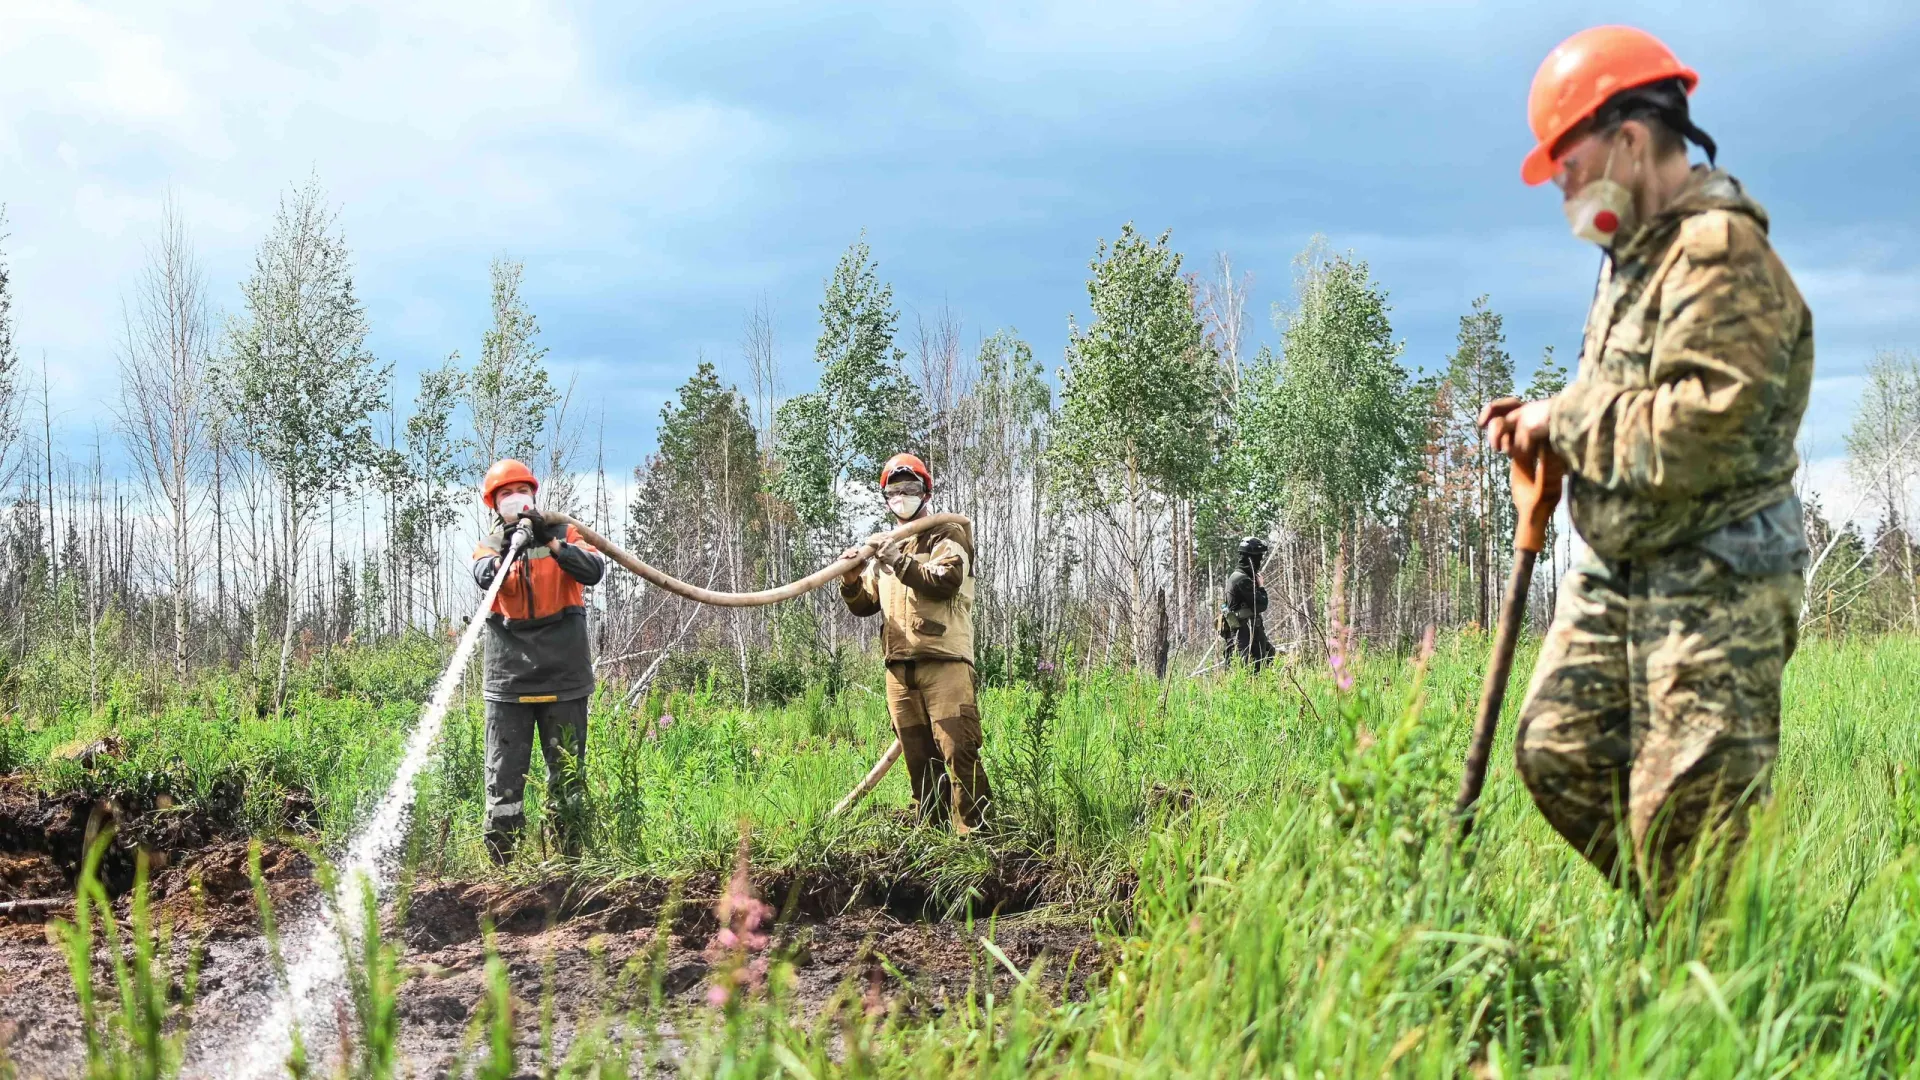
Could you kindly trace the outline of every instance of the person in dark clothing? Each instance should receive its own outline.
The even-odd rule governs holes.
[[[1227,580],[1226,593],[1219,620],[1220,631],[1227,644],[1229,661],[1238,660],[1260,669],[1273,659],[1275,651],[1264,630],[1262,615],[1268,605],[1268,591],[1258,583],[1258,570],[1268,550],[1267,544],[1261,538],[1249,536],[1241,541],[1238,548],[1239,560],[1237,567]]]
[[[527,465],[508,458],[488,469],[482,496],[499,521],[472,554],[472,578],[482,589],[492,586],[513,531],[526,530],[527,538],[489,612],[484,657],[486,779],[485,836],[490,857],[497,863],[507,862],[525,825],[523,796],[536,733],[547,769],[551,827],[563,855],[579,854],[585,822],[585,786],[581,775],[594,679],[583,588],[600,583],[607,571],[606,557],[581,539],[574,526],[551,530],[532,503],[539,485]]]

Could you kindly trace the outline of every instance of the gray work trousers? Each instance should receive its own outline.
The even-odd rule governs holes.
[[[489,854],[497,864],[507,861],[525,824],[524,791],[536,732],[547,769],[548,825],[563,855],[578,855],[584,838],[586,806],[583,770],[590,698],[584,697],[565,701],[527,702],[486,701],[485,715],[486,790],[485,833]]]

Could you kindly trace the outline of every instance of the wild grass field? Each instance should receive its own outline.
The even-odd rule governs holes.
[[[478,702],[456,709],[418,793],[400,889],[367,942],[329,1053],[345,1075],[611,1076],[664,1069],[723,1076],[1896,1076],[1920,1071],[1920,796],[1914,780],[1920,639],[1809,640],[1789,668],[1777,792],[1717,897],[1688,886],[1657,923],[1610,889],[1541,822],[1514,775],[1503,737],[1475,835],[1461,846],[1448,818],[1486,651],[1484,638],[1447,637],[1430,660],[1363,657],[1354,689],[1338,691],[1322,664],[1165,682],[1095,669],[987,690],[982,701],[999,825],[988,838],[962,840],[912,824],[898,774],[846,819],[826,817],[890,739],[872,669],[833,701],[817,690],[784,707],[744,709],[700,690],[655,696],[634,711],[596,710],[587,768],[597,821],[588,855],[564,866],[531,834],[514,866],[490,870],[480,844],[481,746]],[[202,847],[297,832],[324,857],[384,790],[432,667],[433,648],[344,658],[326,680],[310,679],[282,719],[258,719],[211,683],[158,712],[108,705],[0,728],[10,801],[48,807],[113,798],[132,835],[168,836],[154,821],[200,820]],[[221,892],[178,883],[194,851],[173,850],[174,898],[135,888],[128,854],[91,911],[94,940],[58,955],[89,955],[99,1008],[91,1025],[46,987],[72,982],[37,923],[0,936],[17,1074],[206,1075],[195,1029],[239,1037],[216,998],[272,985],[248,887],[226,883],[248,917],[197,931],[193,905]],[[143,995],[136,968],[115,969],[100,942],[106,910],[123,936],[144,891],[151,923],[176,925]],[[314,894],[285,884],[304,864],[282,857],[282,878],[255,875],[285,925]],[[761,924],[729,877],[744,842],[753,887],[775,912]],[[191,986],[181,954],[192,940],[222,986]],[[470,929],[449,939],[432,920],[464,904]],[[41,972],[32,1009],[19,1003],[28,969]]]

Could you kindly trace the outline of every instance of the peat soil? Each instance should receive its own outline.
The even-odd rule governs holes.
[[[560,1061],[576,1034],[611,1017],[653,1029],[653,1071],[671,1071],[684,1052],[679,1027],[706,1022],[715,963],[728,964],[714,909],[728,882],[719,874],[698,874],[679,881],[583,879],[557,869],[517,880],[418,880],[382,911],[387,939],[400,946],[403,983],[397,1002],[404,1076],[436,1077],[465,1073],[487,989],[488,927],[511,988],[521,1068],[538,1077],[542,1060]],[[273,980],[247,865],[247,839],[201,814],[73,796],[52,799],[0,777],[0,1076],[10,1063],[21,1078],[79,1076],[84,1070],[84,1040],[72,975],[53,924],[70,918],[81,851],[107,822],[117,826],[102,872],[124,926],[138,849],[148,851],[154,917],[169,928],[175,978],[199,954],[186,1076],[221,1076],[222,1063],[264,1014]],[[1044,873],[1035,865],[1013,865],[992,874],[975,892],[973,918],[940,918],[929,884],[854,871],[755,874],[753,890],[777,911],[768,952],[793,964],[792,1003],[804,1020],[835,1008],[929,1017],[961,1003],[969,989],[1007,999],[1017,980],[979,941],[987,935],[1010,962],[1026,971],[1041,961],[1039,989],[1053,999],[1080,997],[1100,961],[1095,917],[1048,906]],[[263,848],[263,875],[282,932],[311,916],[320,903],[311,863],[297,845],[270,842]],[[103,942],[95,949],[94,978],[103,1007],[116,1004],[110,951]]]

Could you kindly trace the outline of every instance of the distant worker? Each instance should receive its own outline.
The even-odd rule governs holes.
[[[951,821],[955,832],[966,834],[983,825],[991,793],[981,756],[982,730],[976,699],[972,615],[974,592],[972,536],[965,526],[938,526],[883,547],[865,567],[848,572],[842,580],[842,597],[854,616],[882,615],[881,640],[886,668],[886,699],[921,820],[938,825]],[[881,471],[882,492],[892,516],[903,524],[928,514],[932,475],[919,457],[902,453],[890,458]]]
[[[1271,661],[1276,653],[1264,629],[1262,614],[1268,607],[1268,592],[1259,582],[1259,569],[1268,551],[1266,541],[1250,535],[1239,542],[1237,567],[1228,577],[1219,622],[1219,630],[1228,650],[1227,660],[1249,664],[1257,671]]]
[[[552,532],[535,506],[538,483],[529,467],[509,458],[493,464],[483,480],[482,499],[496,514],[495,527],[472,554],[472,577],[483,590],[492,584],[513,530],[524,530],[528,537],[489,613],[484,657],[485,737],[485,840],[490,857],[498,864],[507,862],[525,825],[523,797],[536,732],[547,770],[548,826],[564,856],[579,855],[585,826],[585,786],[582,774],[594,677],[585,612],[584,587],[600,583],[606,572],[605,556],[582,540],[573,525]]]
[[[1768,216],[1733,177],[1713,166],[1716,145],[1690,120],[1688,96],[1699,79],[1664,44],[1640,30],[1610,25],[1576,34],[1551,52],[1533,80],[1528,109],[1537,144],[1522,165],[1526,183],[1557,182],[1573,232],[1605,251],[1575,382],[1552,399],[1490,402],[1479,417],[1496,448],[1521,458],[1552,452],[1566,464],[1570,517],[1588,548],[1568,571],[1515,736],[1517,768],[1547,820],[1612,882],[1637,889],[1651,913],[1665,904],[1696,840],[1723,835],[1730,847],[1745,839],[1747,806],[1766,796],[1778,748],[1783,668],[1794,650],[1808,550],[1793,482],[1798,464],[1795,443],[1815,367],[1811,314],[1768,239]],[[1689,165],[1688,141],[1703,147],[1709,165]],[[1622,820],[1632,851],[1617,849]]]

